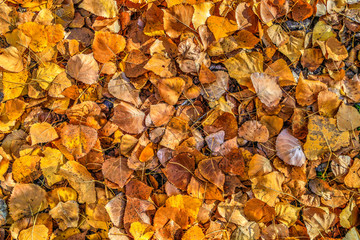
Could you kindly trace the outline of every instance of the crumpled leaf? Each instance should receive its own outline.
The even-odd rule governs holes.
[[[30,129],[30,135],[32,143],[32,145],[38,144],[39,143],[43,143],[50,142],[58,138],[58,135],[55,129],[50,124],[46,122],[41,122],[43,123],[37,123],[31,126]]]
[[[304,147],[303,145],[305,156],[310,160],[315,160],[322,154],[331,151],[335,151],[341,148],[349,145],[349,132],[345,132],[339,131],[336,125],[336,119],[323,117],[318,115],[314,115],[309,118],[308,130],[309,130]]]
[[[98,136],[97,131],[93,128],[87,126],[81,125],[75,125],[69,124],[62,128],[61,133],[61,137],[62,143],[66,148],[74,157],[79,158],[83,157],[90,152],[91,149],[95,146]]]
[[[69,201],[65,202],[59,202],[56,207],[52,208],[49,212],[49,213],[54,220],[58,223],[59,227],[62,231],[66,230],[68,228],[75,228],[78,226],[79,216],[79,207],[77,202],[73,201]]]
[[[29,217],[33,216],[37,213],[47,208],[48,204],[46,198],[46,193],[44,189],[37,185],[33,184],[16,184],[12,192],[9,202],[10,215],[15,221],[24,217]]]
[[[75,79],[82,82],[86,84],[94,84],[98,81],[99,73],[99,67],[93,56],[93,54],[78,54],[76,55],[71,57],[68,62],[67,64],[67,68],[66,69],[68,74]]]
[[[116,34],[109,32],[95,32],[95,35],[94,40],[92,46],[94,57],[97,61],[101,63],[105,63],[107,62],[113,58],[115,58],[117,54],[118,54],[124,50],[126,45],[126,41],[124,37],[122,35]]]
[[[79,195],[79,200],[78,198],[79,203],[94,203],[96,200],[95,184],[94,179],[84,166],[79,163],[75,161],[69,161],[63,165],[57,173],[67,179],[70,185],[77,191]]]
[[[85,0],[80,3],[79,7],[84,9],[96,15],[106,18],[114,18],[118,14],[118,10],[116,1],[112,0],[98,0],[100,1],[94,0]]]

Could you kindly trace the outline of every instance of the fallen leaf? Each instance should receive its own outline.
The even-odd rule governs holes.
[[[262,222],[266,223],[273,220],[275,217],[275,209],[271,207],[264,202],[255,198],[254,198],[247,201],[244,207],[244,213],[247,219],[251,221]]]
[[[170,78],[176,76],[177,71],[175,63],[173,60],[159,53],[155,53],[149,60],[144,67],[146,69],[153,72],[157,75],[163,78]]]
[[[339,131],[336,125],[336,119],[330,118],[314,115],[309,118],[309,122],[308,127],[309,131],[304,146],[303,145],[305,156],[310,160],[315,160],[322,154],[331,151],[335,151],[341,148],[349,145],[349,132],[345,132]]]
[[[360,186],[360,177],[358,173],[358,172],[360,168],[360,159],[356,158],[355,159],[352,165],[348,171],[347,175],[345,176],[344,181],[345,185],[351,188],[359,188]]]
[[[168,78],[159,80],[158,84],[157,85],[159,92],[160,96],[162,97],[164,101],[170,105],[175,105],[177,102],[181,94],[185,87],[185,82],[182,78],[178,77],[174,77],[176,78]]]
[[[14,221],[18,220],[24,217],[30,217],[47,208],[48,204],[46,198],[46,193],[44,189],[37,185],[33,184],[16,184],[12,192],[9,202],[10,215]]]
[[[196,30],[198,27],[206,23],[207,18],[211,16],[210,12],[214,5],[212,2],[200,2],[200,3],[193,5],[194,9],[194,13],[192,17],[192,22]]]
[[[120,35],[111,33],[112,32],[95,32],[95,35],[94,40],[92,46],[93,51],[93,55],[96,60],[101,63],[105,63],[114,58],[116,58],[116,55],[123,51],[124,50],[126,45],[126,41],[124,37]]]
[[[298,219],[301,208],[302,207],[297,207],[292,205],[288,203],[284,203],[280,202],[281,203],[276,203],[275,208],[276,215],[276,219],[280,222],[288,226],[289,227],[294,225]]]
[[[307,106],[312,104],[317,100],[318,96],[318,94],[322,91],[327,90],[327,85],[319,81],[307,80],[300,76],[299,79],[296,89],[296,99],[298,103],[302,106]]]
[[[205,235],[202,230],[198,225],[193,225],[195,226],[190,227],[184,234],[181,239],[182,240],[199,240],[204,239]]]
[[[62,231],[66,230],[68,228],[75,228],[78,226],[79,216],[79,206],[77,202],[73,201],[69,201],[65,202],[59,202],[56,207],[52,208],[49,212],[49,213],[54,220],[56,220],[57,223]]]
[[[329,212],[329,208],[314,208],[310,207],[308,208],[304,208],[303,211],[303,216],[306,228],[307,228],[307,232],[309,235],[311,239],[313,239],[323,232],[328,232],[334,221],[336,217],[336,214]]]
[[[203,160],[199,162],[198,167],[198,169],[201,175],[206,179],[222,190],[225,182],[225,176],[224,174],[219,167],[219,160],[221,159],[213,158],[209,158]]]
[[[281,131],[276,140],[276,146],[277,156],[281,159],[287,164],[295,166],[300,167],[304,165],[306,161],[306,158],[301,146],[301,142],[296,138],[292,135],[288,129],[285,129]]]
[[[62,176],[61,176],[57,174],[58,170],[60,167],[60,165],[64,164],[65,160],[64,156],[59,150],[54,148],[46,147],[44,151],[43,150],[44,157],[41,158],[40,163],[40,167],[48,185],[51,186],[54,184],[63,180]]]
[[[213,34],[216,40],[217,41],[221,40],[220,39],[228,36],[237,30],[238,30],[238,26],[237,26],[236,22],[230,20],[224,17],[213,16],[209,16],[206,21],[206,23],[208,27]]]
[[[131,223],[130,229],[129,231],[135,240],[148,240],[153,236],[154,232],[153,227],[150,225],[143,223],[138,222],[135,222]]]
[[[16,72],[16,73],[20,72],[24,70],[24,65],[22,56],[18,49],[15,47],[11,46],[7,48],[1,48],[0,51],[0,67],[8,71],[12,72]]]
[[[28,80],[28,71],[24,70],[17,73],[5,72],[2,73],[3,77],[2,78],[3,92],[4,96],[3,100],[5,101],[7,100],[14,99],[22,95],[23,92],[26,87],[26,83]]]
[[[105,178],[116,184],[121,188],[123,188],[131,175],[132,175],[133,171],[133,170],[128,167],[127,163],[127,159],[123,158],[124,157],[120,157],[118,158],[110,158],[106,160],[103,164],[102,168],[102,172]]]
[[[31,126],[30,129],[30,134],[32,145],[34,145],[40,143],[45,143],[50,142],[58,138],[58,135],[55,129],[50,124],[46,122],[41,122],[43,123],[37,123]]]
[[[279,86],[278,84],[279,78],[268,75],[264,73],[253,73],[250,77],[256,93],[262,103],[266,105],[268,107],[274,107],[279,104],[280,100],[282,96],[282,91]]]
[[[340,225],[345,228],[349,228],[348,229],[353,227],[357,224],[359,216],[359,210],[353,198],[351,198],[348,204],[342,211],[339,216],[340,220]]]
[[[164,23],[164,29],[167,35],[172,38],[176,38],[180,36],[182,32],[183,32],[188,29],[191,30],[190,26],[194,10],[193,6],[181,4],[180,4],[170,7],[166,10],[164,10],[164,15],[163,19]]]
[[[26,155],[16,159],[13,163],[12,168],[13,173],[13,177],[16,182],[24,183],[28,183],[32,182],[37,179],[41,176],[40,165],[40,157],[38,156],[34,156]]]
[[[62,128],[61,133],[61,137],[62,143],[66,148],[74,157],[79,158],[83,157],[90,152],[96,143],[98,135],[95,129],[87,126],[81,125],[75,125],[69,124]]]
[[[67,68],[66,69],[68,74],[75,79],[79,81],[89,85],[97,83],[99,75],[99,67],[93,56],[93,54],[78,54],[76,55],[71,57],[68,62],[67,64]]]
[[[195,169],[195,160],[193,156],[187,153],[180,153],[170,160],[163,171],[168,180],[174,185],[180,189],[185,190],[187,189],[187,185],[188,185],[191,179],[193,172]]]
[[[41,240],[47,240],[48,238],[49,229],[44,225],[35,225],[32,227],[28,228],[21,231],[18,238],[20,240],[30,240],[34,239]]]
[[[338,127],[340,131],[351,131],[355,129],[360,126],[360,114],[357,109],[344,103],[343,102],[340,106],[336,115],[337,123],[337,127]]]
[[[318,102],[317,100],[320,115],[327,117],[334,117],[342,101],[341,101],[336,93],[326,90],[324,91],[319,92],[318,97]]]
[[[118,14],[118,10],[116,1],[112,0],[102,0],[98,1],[94,0],[85,0],[80,3],[79,7],[84,9],[96,15],[106,18],[114,18]]]
[[[238,135],[249,141],[260,142],[266,142],[269,138],[269,132],[267,128],[259,122],[254,120],[250,120],[252,121],[248,121],[241,125],[239,129]]]
[[[113,123],[117,125],[121,130],[130,134],[138,134],[142,133],[145,129],[144,121],[145,117],[145,115],[142,111],[127,103],[123,102],[119,103],[114,109],[114,115],[112,119]]]
[[[75,161],[69,161],[59,168],[58,174],[62,176],[67,179],[70,185],[77,191],[79,195],[79,200],[78,198],[79,203],[94,203],[96,200],[95,184],[94,179],[84,166],[79,163]]]
[[[325,46],[326,46],[327,58],[336,61],[341,61],[345,60],[348,56],[348,53],[344,45],[334,37],[330,37],[332,38],[327,39]]]

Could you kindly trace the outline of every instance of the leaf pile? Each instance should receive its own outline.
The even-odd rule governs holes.
[[[360,44],[360,6],[358,1],[340,1],[202,0],[9,0],[0,3],[0,74],[2,99],[0,106],[0,239],[39,240],[126,240],[175,239],[188,240],[217,239],[231,240],[316,239],[359,240],[360,174],[359,134],[360,120]]]

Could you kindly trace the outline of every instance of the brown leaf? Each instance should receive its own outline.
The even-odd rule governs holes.
[[[95,32],[95,37],[92,46],[94,57],[97,61],[101,63],[105,63],[112,59],[117,57],[115,56],[124,50],[126,45],[126,41],[124,37],[120,35],[108,32]]]
[[[97,83],[99,75],[99,67],[93,56],[93,54],[77,54],[69,59],[66,70],[69,75],[75,79],[86,84],[93,84]]]
[[[119,103],[114,109],[114,115],[112,119],[113,123],[115,123],[121,130],[126,132],[130,134],[138,134],[142,133],[145,129],[144,121],[145,117],[145,113],[140,110],[127,103],[123,102]]]
[[[128,102],[134,105],[134,106],[138,106],[141,104],[141,100],[139,96],[140,91],[134,88],[134,87],[130,82],[130,80],[126,77],[124,73],[120,72],[119,72],[115,74],[114,75],[108,84],[108,89],[109,93],[118,99],[124,101]]]
[[[33,216],[37,213],[47,208],[48,205],[45,197],[46,195],[46,191],[39,186],[34,184],[16,184],[12,192],[9,202],[10,215],[15,221],[24,217],[29,217]]]
[[[298,103],[302,106],[307,106],[312,104],[317,100],[318,94],[322,91],[327,90],[327,85],[319,81],[306,80],[301,75],[299,78],[298,84],[296,88],[296,99]]]
[[[151,120],[157,128],[158,127],[164,125],[166,125],[170,120],[175,112],[175,108],[171,105],[169,105],[165,103],[158,103],[160,104],[155,104],[150,106],[150,116]]]
[[[62,231],[66,230],[68,228],[75,228],[78,226],[79,216],[79,207],[77,202],[73,201],[68,201],[64,203],[63,202],[59,202],[57,206],[50,210],[49,213],[54,220],[58,223],[59,227]]]
[[[193,7],[189,5],[180,4],[169,8],[168,9],[164,11],[164,19],[163,17],[164,25],[164,29],[167,35],[172,38],[178,38],[181,34],[183,32],[188,29],[190,29],[191,19],[192,21],[192,16],[194,12],[194,8]]]
[[[198,169],[201,175],[206,179],[222,190],[225,182],[225,177],[224,173],[220,170],[219,166],[219,162],[221,159],[213,157],[214,158],[203,159],[205,160],[200,161],[198,165]]]
[[[260,142],[266,142],[269,138],[269,132],[267,128],[259,122],[254,120],[250,120],[252,121],[248,121],[241,125],[238,132],[239,136],[249,141]]]
[[[247,201],[244,208],[244,213],[247,218],[252,221],[260,222],[264,222],[265,223],[271,221],[275,218],[275,208],[271,207],[264,202],[255,198],[254,198]]]
[[[165,168],[165,169],[162,170],[167,178],[172,184],[181,189],[185,191],[191,179],[193,173],[195,169],[195,160],[193,156],[187,153],[182,153],[177,155],[168,162]]]
[[[153,189],[153,188],[140,181],[135,179],[132,179],[126,184],[125,189],[126,195],[130,197],[137,198],[145,200],[147,200],[150,196]]]
[[[69,124],[62,128],[61,133],[61,137],[62,143],[66,148],[74,157],[79,158],[84,156],[89,153],[96,143],[98,136],[96,130],[90,127],[82,125],[75,125]]]
[[[160,96],[162,97],[164,101],[170,105],[175,105],[177,102],[181,94],[185,87],[185,82],[182,78],[178,77],[174,77],[176,78],[171,78],[163,79],[159,80],[157,85],[159,92]]]
[[[127,181],[132,174],[134,170],[129,169],[127,163],[127,159],[123,158],[124,157],[120,157],[118,158],[110,158],[106,160],[103,164],[102,168],[102,172],[105,178],[116,184],[122,189],[125,185]]]
[[[337,127],[338,127],[340,131],[350,131],[355,129],[360,126],[360,114],[356,108],[345,104],[346,103],[342,103],[340,106],[338,111],[336,115],[337,123]]]
[[[262,73],[253,73],[250,77],[256,93],[262,103],[264,104],[268,107],[273,107],[279,104],[280,100],[282,96],[282,91],[279,86],[278,83],[279,77],[275,77]]]

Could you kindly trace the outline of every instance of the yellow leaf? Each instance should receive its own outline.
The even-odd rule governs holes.
[[[263,56],[262,54],[258,52],[254,52],[248,53],[244,51],[242,51],[235,56],[228,59],[224,62],[225,67],[228,69],[230,77],[236,79],[239,84],[245,86],[252,88],[252,85],[250,77],[252,73],[259,72],[263,72]]]
[[[338,151],[341,147],[345,147],[349,145],[349,140],[350,136],[348,131],[343,132],[338,130],[336,123],[336,119],[323,117],[318,115],[314,115],[309,118],[308,133],[306,141],[304,145],[304,152],[306,156],[309,160],[315,160],[322,154],[331,151]]]
[[[210,11],[213,7],[215,5],[211,2],[204,2],[193,5],[194,9],[194,13],[192,18],[192,22],[196,30],[199,26],[205,24],[207,19],[207,18],[211,16]]]
[[[32,182],[41,176],[41,172],[39,170],[40,161],[40,157],[38,156],[33,156],[25,155],[15,160],[12,166],[12,171],[14,180],[17,182],[28,183]]]
[[[46,240],[48,239],[48,235],[49,229],[44,225],[37,225],[33,226],[21,231],[19,235],[19,240]]]
[[[153,227],[150,225],[143,223],[137,222],[133,222],[132,224],[131,222],[130,230],[129,230],[131,234],[134,238],[134,240],[149,240],[152,236],[154,233]]]
[[[47,146],[43,152],[42,152],[45,156],[41,158],[40,167],[47,182],[49,186],[51,186],[56,183],[62,180],[63,178],[62,176],[58,175],[57,174],[59,167],[63,164],[65,159],[64,158],[63,154],[58,150],[53,148],[48,147]]]
[[[220,38],[222,38],[226,37],[230,35],[234,32],[238,30],[238,26],[237,26],[236,22],[235,22],[224,17],[212,16],[210,16],[206,21],[208,27],[213,34],[217,42]]]
[[[79,196],[79,203],[94,203],[96,200],[95,183],[94,179],[91,174],[84,166],[79,163],[75,161],[69,161],[61,167],[58,173],[60,175],[67,179],[71,186],[78,192]]]
[[[47,32],[45,28],[47,26],[32,22],[27,22],[18,26],[18,30],[19,29],[24,32],[27,36],[31,38],[31,40],[29,46],[32,51],[36,52],[40,52],[47,48],[48,44],[48,36]]]
[[[172,207],[184,210],[188,216],[194,219],[196,219],[201,205],[202,205],[202,200],[197,198],[195,198],[185,195],[177,195],[169,197],[166,201],[166,207]]]
[[[205,236],[201,228],[197,225],[193,226],[186,231],[182,238],[182,240],[201,240],[205,238]]]
[[[3,49],[5,48],[0,48],[0,67],[3,68],[8,71],[13,72],[18,72],[16,73],[23,71],[24,67],[23,59],[21,53],[16,47],[10,46],[10,47]]]
[[[285,224],[289,227],[295,224],[299,216],[299,213],[301,209],[300,207],[296,207],[288,203],[280,202],[275,204],[275,210],[277,218],[276,219],[280,222]]]
[[[118,12],[116,1],[112,0],[85,0],[80,3],[79,7],[84,9],[96,15],[106,18],[113,18],[117,16]]]
[[[14,46],[22,53],[27,49],[31,41],[31,38],[29,37],[19,29],[14,29],[11,33],[7,33],[5,34],[6,40],[10,45]]]
[[[32,144],[33,145],[37,144],[38,143],[45,143],[50,142],[58,138],[58,135],[55,129],[50,124],[46,122],[41,122],[43,123],[37,123],[33,124],[30,128],[30,133]]]
[[[49,205],[51,209],[55,207],[59,202],[76,201],[77,201],[78,196],[77,192],[73,189],[69,187],[58,187],[60,188],[55,188],[55,189],[47,193],[47,198]]]
[[[26,85],[26,83],[28,79],[28,71],[25,70],[17,73],[3,72],[3,77],[2,82],[3,86],[4,100],[5,101],[19,97],[22,93]]]
[[[175,63],[172,59],[168,58],[163,55],[159,53],[155,53],[150,59],[144,67],[146,69],[153,72],[161,77],[166,78],[174,77],[177,73],[177,69],[176,68]]]

